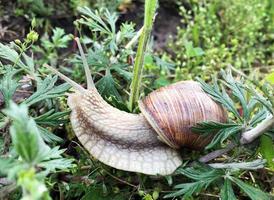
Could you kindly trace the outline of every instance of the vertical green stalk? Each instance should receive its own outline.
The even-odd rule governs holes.
[[[153,20],[155,13],[157,4],[157,0],[146,0],[145,3],[145,11],[144,24],[144,28],[140,37],[136,56],[135,61],[133,73],[133,79],[131,85],[130,97],[129,102],[129,108],[132,112],[137,102],[139,97],[142,74],[142,73],[144,61],[144,57],[146,52],[147,45],[151,32],[153,24]]]

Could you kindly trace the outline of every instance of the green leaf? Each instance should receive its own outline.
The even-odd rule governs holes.
[[[4,102],[7,104],[10,100],[12,100],[13,95],[18,87],[19,85],[18,81],[13,78],[15,74],[19,72],[21,70],[15,70],[10,67],[8,67],[6,72],[3,76],[3,77],[0,81],[0,91],[2,94],[4,98]]]
[[[16,65],[25,70],[28,70],[28,67],[19,59],[20,57],[18,53],[14,50],[9,47],[10,46],[4,45],[1,43],[0,44],[0,58],[6,59],[7,60],[11,62],[12,63],[16,63]]]
[[[267,160],[267,164],[270,169],[274,171],[274,145],[273,141],[271,137],[266,135],[262,135],[260,138],[260,148],[259,150],[263,157],[264,158]]]
[[[273,114],[272,105],[266,98],[259,93],[256,89],[252,87],[247,87],[246,85],[246,89],[253,95],[252,98],[263,105],[269,112]]]
[[[177,172],[186,176],[189,178],[194,179],[192,180],[197,180],[197,181],[201,180],[205,181],[214,179],[219,177],[223,175],[223,171],[215,169],[208,167],[203,166],[200,166],[196,167],[190,167],[185,169],[183,168],[179,168],[177,171]]]
[[[250,185],[245,183],[239,179],[234,177],[230,177],[231,182],[232,181],[240,187],[242,191],[246,193],[252,200],[259,200],[257,199],[264,200],[270,200],[270,196],[264,192],[259,189],[256,188]]]
[[[53,126],[57,126],[61,124],[66,123],[68,122],[68,118],[67,118],[70,111],[59,112],[55,112],[55,110],[53,109],[45,113],[35,118],[34,118],[37,124],[42,125]]]
[[[228,178],[225,178],[223,187],[222,188],[220,193],[221,199],[222,200],[237,200],[237,198],[236,198],[234,193],[233,190],[231,182]]]
[[[208,94],[216,101],[222,104],[228,111],[233,113],[236,118],[241,119],[241,117],[238,112],[236,107],[235,107],[234,103],[227,93],[226,92],[224,88],[222,86],[222,92],[221,92],[219,87],[216,81],[215,81],[213,86],[210,86],[210,85],[206,83],[202,80],[198,78],[197,79],[198,81],[201,85],[203,90]]]
[[[216,133],[214,137],[211,141],[206,147],[206,149],[210,149],[216,146],[217,144],[222,143],[228,138],[233,135],[237,134],[238,132],[239,134],[242,128],[241,126],[233,126],[235,127],[231,127],[222,129],[217,133]]]
[[[172,63],[165,61],[162,59],[156,56],[153,56],[153,57],[155,61],[157,66],[159,66],[161,70],[168,72],[171,70],[175,70],[175,66],[177,66],[173,63]]]
[[[237,97],[240,102],[241,106],[242,106],[244,119],[247,121],[249,120],[250,113],[248,109],[246,97],[246,92],[243,88],[243,84],[239,82],[238,82],[234,79],[230,70],[225,73],[224,69],[223,71],[222,69],[221,73],[223,77],[226,82],[227,86],[231,89],[232,93],[235,97]]]
[[[14,159],[15,158],[4,158],[0,157],[0,175],[4,174],[8,174],[9,170],[10,169],[17,164]]]
[[[110,69],[115,71],[121,76],[128,81],[130,81],[132,78],[132,73],[127,71],[124,69],[122,69],[126,66],[128,65],[126,65],[117,64],[112,66],[111,67]]]
[[[101,17],[98,12],[98,11],[93,12],[90,8],[86,7],[80,7],[78,10],[79,12],[87,17],[82,16],[84,20],[79,21],[79,22],[88,26],[89,26],[92,31],[99,31],[104,33],[107,34],[111,33],[110,29]],[[88,17],[90,18],[87,18]]]
[[[115,25],[118,19],[118,17],[116,13],[111,13],[106,9],[101,9],[100,12],[96,10],[97,11],[93,11],[87,7],[82,7],[77,10],[82,14],[83,14],[81,19],[76,21],[79,23],[85,25],[87,25],[91,31],[100,33],[100,35],[105,35],[106,37],[104,40],[104,45],[102,46],[106,47],[106,45],[113,55],[114,55],[116,50],[118,50],[118,47],[116,41],[116,27]]]
[[[48,152],[50,148],[45,144],[41,137],[38,129],[36,125],[34,120],[28,116],[28,110],[25,104],[18,106],[11,101],[9,109],[4,110],[4,113],[10,117],[13,121],[10,129],[10,133],[12,138],[12,142],[14,146],[16,151],[22,158],[22,159],[31,164],[35,164],[41,160],[44,154]]]
[[[260,110],[256,112],[251,120],[250,119],[249,125],[253,127],[257,124],[262,121],[267,117],[268,113],[269,112],[265,109],[260,109]]]
[[[45,142],[51,143],[56,142],[62,142],[63,140],[63,139],[54,134],[47,129],[43,127],[39,126],[38,127],[39,131],[41,136]]]
[[[72,167],[72,162],[75,160],[71,159],[63,158],[58,158],[56,159],[49,160],[47,161],[43,161],[38,164],[38,166],[46,169],[52,172],[55,172],[57,169],[62,170],[66,170]]]
[[[164,198],[168,198],[181,196],[186,199],[187,198],[192,196],[193,194],[201,192],[201,190],[206,189],[206,187],[211,183],[206,183],[202,181],[196,181],[198,182],[188,183],[180,184],[180,187],[178,187],[176,186],[177,189],[181,189],[177,191],[170,194],[164,196]]]
[[[205,121],[203,122],[197,123],[193,128],[192,126],[192,130],[195,132],[200,133],[212,133],[213,131],[217,131],[221,129],[230,128],[239,126],[238,124],[234,123],[223,123],[212,121]]]
[[[199,47],[195,47],[195,49],[193,46],[193,42],[186,41],[184,42],[184,46],[186,49],[186,53],[187,57],[191,58],[192,57],[196,57],[204,55],[204,51]]]
[[[265,80],[271,83],[272,84],[274,84],[274,72],[273,72],[269,74],[265,77]]]
[[[68,44],[68,43],[72,38],[71,39],[70,35],[65,35],[65,33],[64,29],[62,29],[58,27],[54,29],[53,30],[52,42],[53,42],[55,48],[66,48]]]
[[[64,95],[65,91],[66,91],[71,87],[69,84],[65,83],[61,85],[57,86],[53,86],[56,82],[58,77],[56,76],[53,77],[49,76],[41,82],[38,86],[37,91],[33,94],[27,99],[23,102],[29,106],[43,100],[51,98],[55,98]]]
[[[111,96],[115,96],[119,102],[120,100],[121,102],[121,97],[115,86],[115,82],[112,76],[111,75],[109,70],[107,68],[105,76],[103,77],[96,83],[97,87],[98,90],[101,95],[107,97]]]
[[[219,178],[225,174],[222,170],[219,170],[211,168],[207,168],[202,166],[199,166],[195,168],[193,167],[185,169],[181,168],[178,169],[177,172],[188,177],[189,178],[195,180],[195,181],[196,182],[179,184],[175,186],[175,189],[180,189],[177,191],[172,193],[165,196],[164,197],[164,198],[168,198],[173,197],[182,196],[185,198],[191,197],[193,194],[201,192],[201,191],[206,189],[211,183],[215,181]]]

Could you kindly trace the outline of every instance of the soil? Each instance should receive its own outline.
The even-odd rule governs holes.
[[[175,36],[177,31],[177,27],[182,25],[180,21],[180,16],[178,13],[178,6],[176,6],[176,4],[171,1],[165,0],[161,0],[160,3],[159,9],[157,10],[157,14],[152,34],[154,38],[154,48],[158,51],[165,50],[168,40],[170,36]],[[143,23],[143,16],[144,10],[143,3],[136,1],[132,6],[130,10],[124,14],[121,15],[120,20],[121,21],[131,21],[135,23],[137,29],[140,29]]]
[[[178,8],[175,3],[172,3],[172,1],[162,0],[160,3],[160,8],[156,11],[158,11],[156,18],[153,32],[154,42],[154,47],[157,51],[160,50],[165,50],[166,45],[170,35],[174,36],[176,33],[176,27],[181,25],[180,22],[180,17],[177,12]],[[30,24],[29,20],[22,16],[15,16],[14,11],[17,5],[13,2],[8,0],[0,0],[0,7],[2,11],[0,19],[0,42],[8,42],[12,41],[16,39],[20,39],[24,38],[29,28]],[[120,14],[120,17],[117,23],[121,23],[127,21],[131,21],[135,23],[137,30],[140,29],[143,23],[143,19],[144,7],[143,2],[137,1],[133,1],[129,8],[124,13]],[[67,33],[75,34],[75,29],[73,23],[73,21],[77,18],[69,14],[59,13],[59,14],[55,12],[53,16],[44,16],[45,19],[49,20],[52,27],[59,27],[64,28]],[[41,35],[46,30],[38,30]]]

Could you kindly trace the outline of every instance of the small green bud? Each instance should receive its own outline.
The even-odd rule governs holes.
[[[33,42],[37,41],[39,36],[38,33],[32,30],[33,31],[30,31],[27,35],[27,40]]]
[[[113,189],[113,193],[117,194],[118,192],[119,194],[120,190],[118,187],[114,187]]]
[[[159,198],[159,192],[158,191],[154,191],[152,195],[153,199],[156,200]]]
[[[19,45],[21,45],[23,43],[18,39],[17,38],[14,42]]]
[[[31,22],[32,29],[33,28],[37,27],[36,26],[36,18],[33,18]]]
[[[144,196],[145,194],[146,193],[142,190],[139,190],[138,192],[139,196]]]

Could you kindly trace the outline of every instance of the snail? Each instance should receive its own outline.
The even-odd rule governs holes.
[[[44,65],[74,87],[75,93],[68,94],[68,104],[71,109],[71,113],[70,120],[74,131],[79,140],[89,153],[95,158],[107,165],[122,170],[142,173],[150,175],[168,175],[173,173],[183,162],[177,150],[182,147],[201,149],[210,142],[212,136],[201,136],[191,131],[191,127],[199,122],[210,120],[221,122],[226,121],[226,115],[223,107],[218,104],[209,97],[202,89],[198,82],[192,81],[181,81],[159,89],[154,91],[139,102],[140,114],[127,113],[111,106],[99,94],[93,82],[90,71],[81,48],[79,48],[83,60],[88,87],[86,89],[48,65]]]

